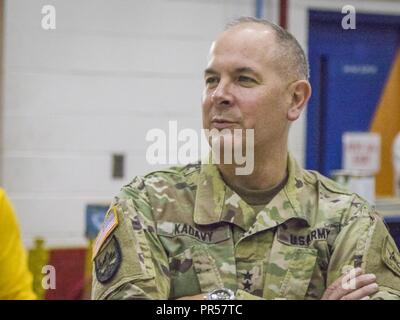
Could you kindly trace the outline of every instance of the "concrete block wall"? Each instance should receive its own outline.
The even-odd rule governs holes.
[[[2,186],[6,189],[15,206],[21,226],[24,242],[29,248],[35,236],[43,236],[49,246],[67,246],[84,245],[85,209],[88,203],[108,203],[122,186],[135,176],[157,168],[146,163],[145,150],[149,144],[144,138],[150,128],[168,128],[168,120],[177,120],[179,128],[201,129],[201,107],[202,75],[209,47],[213,38],[232,17],[254,14],[254,1],[240,0],[153,0],[139,1],[117,0],[8,0],[5,7],[4,84],[4,100],[2,124]],[[125,175],[123,179],[113,179],[111,173],[112,153],[125,153]],[[43,5],[53,5],[56,10],[56,30],[44,30],[41,26]]]

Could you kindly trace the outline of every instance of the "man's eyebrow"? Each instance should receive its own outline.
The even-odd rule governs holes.
[[[258,74],[255,70],[249,67],[241,67],[236,69],[235,68],[235,73],[249,73]],[[218,72],[211,68],[206,68],[204,72],[205,76],[207,74],[218,74]]]
[[[235,69],[235,72],[238,73],[249,73],[258,74],[255,70],[249,67],[242,67]]]
[[[215,70],[211,68],[207,68],[206,70],[205,68],[204,75],[211,74],[217,74],[217,72]]]

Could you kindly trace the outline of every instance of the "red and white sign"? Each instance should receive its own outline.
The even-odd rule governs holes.
[[[376,174],[380,169],[380,161],[381,139],[379,133],[345,132],[342,137],[343,153],[343,169],[348,170],[358,170],[367,172],[371,174]]]

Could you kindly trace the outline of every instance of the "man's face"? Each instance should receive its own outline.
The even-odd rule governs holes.
[[[213,44],[211,48],[207,67],[204,76],[205,86],[202,98],[203,114],[203,129],[254,129],[255,148],[262,146],[267,147],[282,140],[286,137],[289,125],[287,117],[287,112],[290,102],[290,96],[287,91],[288,85],[288,79],[281,75],[273,57],[273,50],[276,46],[273,32],[265,27],[252,24],[247,24],[234,27],[224,32]]]

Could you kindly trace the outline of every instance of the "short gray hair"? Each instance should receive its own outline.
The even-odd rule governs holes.
[[[287,76],[293,74],[297,77],[295,78],[308,80],[309,76],[309,65],[304,51],[294,36],[280,26],[263,19],[260,19],[252,17],[241,17],[228,23],[225,29],[226,30],[239,25],[249,23],[254,23],[266,26],[274,31],[279,48],[277,54],[278,61],[283,61],[284,63],[280,63],[285,70]]]

